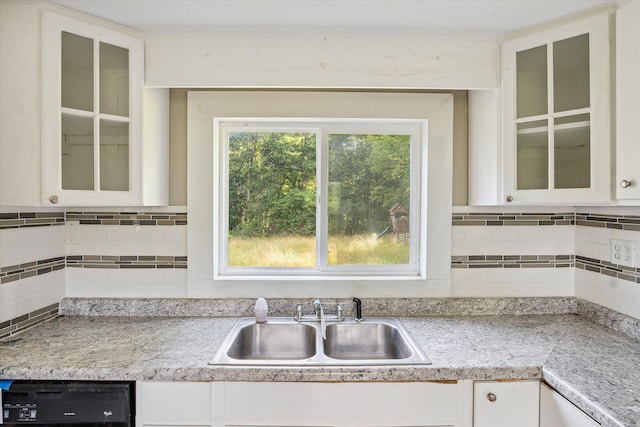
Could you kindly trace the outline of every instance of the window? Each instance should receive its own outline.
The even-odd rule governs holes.
[[[273,275],[294,273],[301,275],[419,275],[420,239],[411,239],[412,234],[420,236],[423,134],[424,121],[395,119],[287,119],[219,118],[214,121],[218,173],[214,176],[218,217],[215,221],[220,238],[216,240],[217,266],[220,275]]]
[[[191,297],[228,298],[254,298],[260,296],[268,298],[363,297],[430,297],[451,295],[451,278],[453,99],[452,94],[393,93],[284,90],[238,90],[202,91],[188,91],[187,108],[188,131],[187,158],[188,215],[187,242],[189,263],[187,293]],[[418,272],[410,270],[415,265],[357,266],[344,265],[306,268],[286,267],[228,267],[226,253],[227,239],[226,178],[223,127],[250,128],[265,128],[270,120],[229,119],[240,117],[259,118],[287,117],[289,122],[278,120],[277,127],[288,129],[319,129],[322,121],[346,126],[347,122],[359,125],[406,125],[420,127],[420,136],[411,148],[420,154],[410,156],[416,171],[411,177],[419,188],[412,188],[408,215],[411,247],[416,252],[415,262]],[[359,133],[371,135],[386,133],[369,127]],[[339,130],[333,134],[359,134],[352,130]],[[328,162],[328,152],[326,159],[320,158],[318,169]],[[307,120],[311,118],[332,117],[336,120]],[[409,133],[396,129],[391,134],[400,135]],[[320,240],[322,230],[316,228],[316,234]],[[327,188],[329,180],[327,167]]]

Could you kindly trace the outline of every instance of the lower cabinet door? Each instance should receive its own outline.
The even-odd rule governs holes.
[[[561,395],[546,385],[542,383],[540,393],[540,427],[599,427],[600,425],[581,410]]]
[[[474,386],[474,427],[539,427],[539,381],[475,381]]]
[[[206,382],[174,382],[152,381],[139,381],[136,385],[136,427],[190,427],[211,426],[211,407],[212,403],[211,384]]]
[[[251,383],[229,382],[224,384],[224,403],[217,399],[213,406],[214,426],[256,427],[265,426],[298,427],[365,427],[369,426],[390,427],[469,427],[471,407],[466,408],[463,382],[441,383],[323,383]]]

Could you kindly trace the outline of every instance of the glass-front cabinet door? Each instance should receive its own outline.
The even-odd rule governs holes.
[[[609,78],[610,70],[608,12],[548,30],[509,40],[502,43],[503,76],[503,194],[505,203],[541,203],[607,202],[610,198],[610,171],[611,163],[609,110],[610,97]]]
[[[142,101],[142,40],[53,13],[46,12],[43,16],[43,186],[43,204],[84,205],[123,205],[139,203],[141,190],[139,168],[134,167],[140,160],[142,137],[141,123]]]

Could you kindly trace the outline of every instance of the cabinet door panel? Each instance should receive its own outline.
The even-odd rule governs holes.
[[[354,426],[467,426],[465,406],[462,383],[450,384],[422,383],[225,383],[224,424],[231,426],[258,426],[262,425],[281,426],[311,426],[315,427]]]
[[[43,80],[42,103],[43,136],[42,141],[42,200],[44,204],[57,203],[68,206],[103,205],[124,205],[143,204],[142,182],[144,171],[142,159],[143,130],[142,115],[143,58],[144,50],[142,40],[117,31],[96,26],[74,18],[45,10],[42,21],[43,44],[42,53],[42,68],[47,77]],[[82,126],[69,126],[82,122]]]
[[[539,381],[509,381],[507,382],[475,382],[474,387],[474,427],[538,427],[539,413]]]
[[[502,91],[503,163],[502,198],[506,203],[521,204],[574,204],[582,202],[602,203],[610,201],[611,189],[610,73],[611,67],[609,52],[610,36],[609,22],[610,12],[606,11],[599,14],[515,38],[507,37],[502,46]]]
[[[137,424],[144,426],[211,426],[211,407],[212,397],[211,384],[204,382],[177,382],[141,381],[136,384],[136,394]]]
[[[550,388],[546,384],[542,384],[540,392],[540,427],[599,427],[600,425],[561,395]]]

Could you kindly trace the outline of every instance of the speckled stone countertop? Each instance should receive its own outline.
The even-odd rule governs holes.
[[[425,366],[328,367],[224,367],[207,364],[236,320],[230,317],[147,317],[61,316],[0,343],[0,379],[148,380],[195,381],[421,381],[475,379],[536,379],[540,377],[604,426],[640,426],[640,342],[580,316],[569,314],[553,315],[529,315],[402,317],[402,322],[433,363]]]

